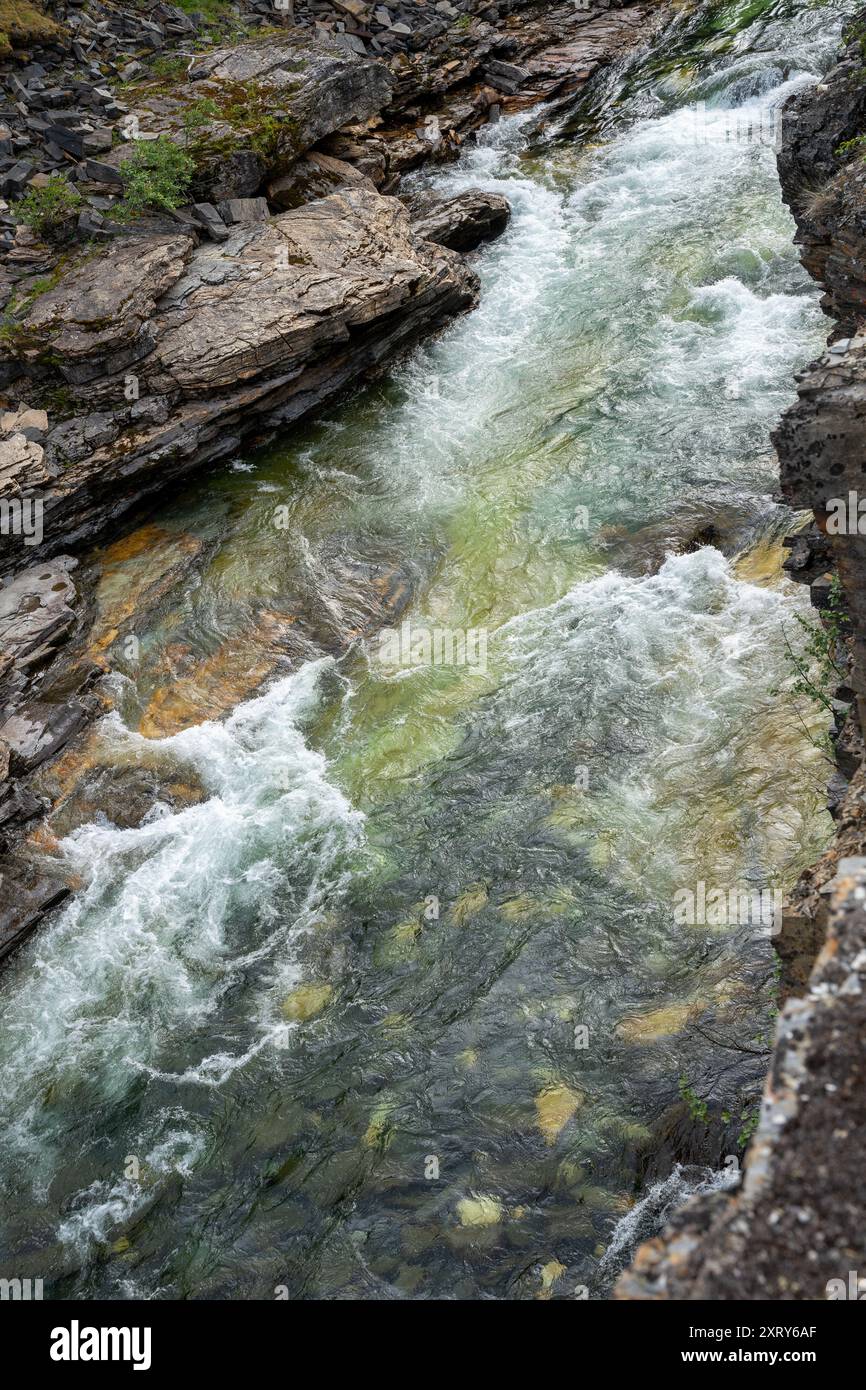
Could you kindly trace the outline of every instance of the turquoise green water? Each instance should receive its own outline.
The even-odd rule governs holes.
[[[829,7],[789,4],[709,7],[683,15],[653,59],[616,74],[596,96],[597,143],[587,149],[572,137],[582,118],[537,141],[526,117],[505,122],[435,183],[450,191],[478,184],[507,193],[515,214],[507,235],[478,255],[481,305],[383,381],[302,430],[201,480],[112,553],[101,597],[118,707],[102,732],[102,758],[206,790],[206,800],[164,804],[138,828],[102,816],[74,830],[62,846],[85,888],[15,960],[0,984],[0,1067],[5,1121],[0,1268],[45,1278],[56,1297],[573,1297],[575,1289],[606,1290],[602,1254],[637,1193],[641,1150],[685,1081],[714,1111],[749,1112],[761,1083],[762,1057],[725,1048],[725,1040],[763,1038],[771,1022],[773,964],[766,932],[676,921],[676,893],[700,884],[781,891],[827,841],[823,760],[776,687],[788,678],[783,641],[805,599],[780,576],[780,537],[796,520],[778,505],[769,430],[792,396],[792,371],[819,347],[824,331],[813,288],[799,269],[767,144],[732,137],[732,111],[771,128],[773,103],[830,59]],[[374,601],[399,630],[483,633],[483,661],[402,665],[364,625]],[[135,626],[137,660],[111,637],[118,611],[158,575],[166,582],[154,616]]]

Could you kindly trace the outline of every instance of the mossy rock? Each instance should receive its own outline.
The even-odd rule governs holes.
[[[0,56],[7,56],[13,49],[57,42],[66,35],[65,29],[45,14],[41,6],[31,0],[0,0]],[[7,41],[5,48],[1,40]]]

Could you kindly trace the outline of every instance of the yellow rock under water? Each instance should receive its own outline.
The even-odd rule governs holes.
[[[457,1205],[457,1212],[461,1226],[481,1228],[498,1224],[503,1219],[503,1210],[502,1205],[497,1198],[486,1196],[461,1199]]]
[[[782,565],[789,552],[780,538],[772,539],[765,538],[747,552],[736,559],[733,566],[734,571],[739,579],[759,585],[777,584],[783,574]]]
[[[291,1021],[306,1021],[320,1014],[330,1001],[334,988],[329,984],[318,984],[312,983],[301,985],[292,990],[283,1002],[282,1009],[284,1017]]]
[[[661,1037],[674,1035],[681,1032],[696,1006],[692,1004],[676,1004],[663,1007],[644,1014],[623,1019],[616,1026],[616,1033],[626,1041],[635,1042],[651,1041]]]
[[[481,883],[470,886],[452,905],[449,916],[456,925],[461,926],[472,916],[483,908],[488,900],[488,890],[485,884]]]
[[[210,719],[217,719],[251,696],[275,670],[284,651],[283,644],[294,621],[292,615],[263,611],[246,631],[229,638],[212,654],[196,660],[189,674],[172,675],[170,669],[154,692],[140,722],[139,732],[148,739],[161,739]]]
[[[567,1267],[554,1258],[541,1268],[542,1289],[536,1296],[541,1299],[551,1298],[553,1284],[566,1272]]]
[[[421,929],[419,921],[409,919],[394,926],[384,933],[374,949],[374,963],[378,966],[399,964],[411,958]]]
[[[394,1109],[394,1102],[389,1100],[380,1103],[373,1111],[366,1131],[363,1138],[364,1146],[370,1148],[382,1144],[387,1147],[395,1135],[389,1117]]]
[[[585,1098],[580,1092],[563,1084],[553,1084],[544,1088],[535,1098],[538,1126],[549,1146],[553,1146],[562,1130],[583,1103]]]

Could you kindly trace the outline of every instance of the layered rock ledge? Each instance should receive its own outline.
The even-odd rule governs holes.
[[[310,413],[361,377],[387,364],[419,338],[477,302],[478,278],[460,257],[415,235],[404,205],[373,190],[351,188],[292,211],[233,229],[225,242],[196,245],[193,236],[174,229],[121,237],[97,259],[83,257],[56,286],[35,299],[16,349],[20,362],[36,367],[48,357],[55,361],[79,410],[47,433],[42,449],[43,555],[91,539],[138,500],[202,464],[232,455],[251,435],[259,438]],[[26,537],[10,537],[0,568],[6,572],[27,557]],[[17,453],[0,464],[0,497],[17,482]]]

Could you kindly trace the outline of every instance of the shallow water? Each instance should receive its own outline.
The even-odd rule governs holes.
[[[792,395],[792,375],[825,337],[816,292],[799,267],[768,141],[741,133],[772,130],[776,103],[831,60],[841,7],[787,2],[685,10],[655,52],[612,74],[568,122],[538,138],[530,115],[506,121],[432,183],[449,192],[476,184],[506,192],[515,213],[507,235],[477,256],[482,304],[388,377],[284,440],[199,480],[104,557],[99,643],[110,659],[118,707],[100,732],[100,759],[196,788],[188,804],[161,803],[141,826],[123,828],[104,815],[71,831],[61,849],[85,885],[78,898],[19,955],[0,982],[0,1084],[6,1121],[0,1204],[0,1269],[44,1278],[57,1297],[564,1297],[608,1287],[603,1252],[635,1199],[641,1148],[682,1089],[738,1117],[755,1103],[773,1006],[773,958],[764,929],[677,922],[676,892],[699,885],[782,891],[827,842],[821,724],[777,693],[806,596],[782,578],[780,538],[797,520],[772,499],[778,482],[768,432]],[[401,667],[364,628],[371,596],[411,631],[483,632],[484,652],[468,663]]]

